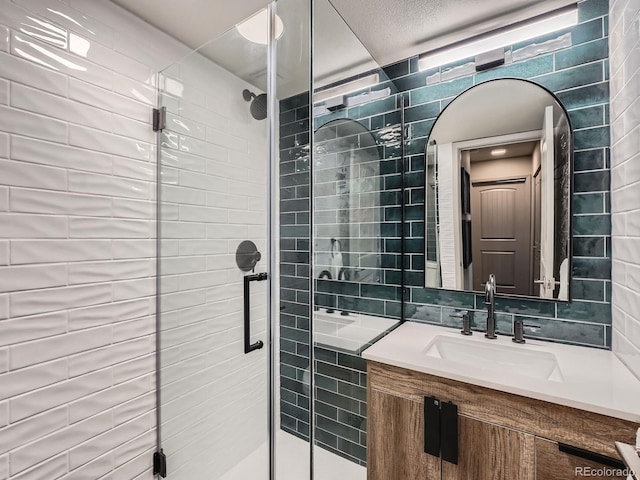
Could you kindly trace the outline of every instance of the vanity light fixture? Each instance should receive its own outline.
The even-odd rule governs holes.
[[[251,17],[236,25],[236,28],[241,35],[248,40],[254,43],[265,45],[268,45],[268,26],[269,18],[267,8],[261,10]],[[275,14],[276,39],[280,38],[284,30],[283,22],[279,16]]]
[[[355,91],[378,85],[380,82],[380,77],[378,73],[374,73],[357,79],[315,92],[313,100],[314,104],[317,103],[322,102],[333,97],[342,96]]]
[[[500,149],[495,149],[490,152],[492,156],[501,156],[506,154],[507,150],[503,148],[498,148]]]
[[[476,55],[534,38],[576,25],[578,20],[577,3],[533,18],[491,31],[451,45],[421,54],[419,58],[419,67],[420,71],[476,56]]]

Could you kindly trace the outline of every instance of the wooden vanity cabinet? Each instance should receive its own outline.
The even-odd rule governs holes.
[[[625,478],[614,476],[576,476],[576,467],[605,470],[614,468],[596,461],[583,458],[592,454],[618,459],[613,441],[634,442],[637,424],[627,421],[563,406],[370,361],[368,365],[368,447],[367,452],[368,480],[567,480],[583,478],[614,479]],[[432,397],[458,405],[458,455],[457,464],[444,461],[436,456],[424,453],[425,424],[424,419],[424,397]]]
[[[440,459],[424,453],[424,428],[423,403],[399,396],[387,394],[376,390],[369,391],[367,411],[370,418],[377,418],[381,420],[369,424],[367,435],[369,445],[375,445],[376,451],[375,455],[368,456],[367,470],[369,479],[441,479]]]
[[[541,438],[535,438],[536,465],[536,480],[541,480],[576,479],[587,478],[597,480],[626,480],[627,476],[623,474],[617,475],[619,469],[610,465],[606,465],[597,461],[587,459],[564,452],[560,451],[560,445],[556,442]],[[578,469],[582,469],[580,474]]]
[[[471,479],[476,480],[505,480],[509,479],[534,480],[534,436],[462,415],[459,415],[459,456],[457,465],[447,462],[442,462],[443,480]]]

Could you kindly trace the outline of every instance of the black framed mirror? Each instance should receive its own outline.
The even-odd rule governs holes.
[[[452,100],[438,117],[431,131],[425,153],[425,287],[452,290],[482,292],[489,275],[494,274],[497,281],[497,291],[502,294],[567,301],[569,296],[571,253],[572,131],[568,114],[555,95],[536,83],[521,79],[499,78],[473,86]]]

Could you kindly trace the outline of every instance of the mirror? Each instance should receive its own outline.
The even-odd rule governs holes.
[[[518,79],[497,79],[474,86],[456,97],[442,112],[435,122],[428,141],[425,156],[425,287],[484,292],[484,286],[490,274],[496,275],[497,293],[560,300],[569,300],[570,270],[570,212],[572,161],[572,133],[567,113],[552,93],[532,82]]]
[[[314,134],[315,177],[314,182],[314,222],[315,256],[314,261],[315,277],[336,280],[345,280],[363,283],[379,283],[381,279],[381,236],[380,232],[381,212],[380,193],[381,189],[380,160],[378,146],[372,133],[360,123],[350,119],[336,119],[322,125]]]

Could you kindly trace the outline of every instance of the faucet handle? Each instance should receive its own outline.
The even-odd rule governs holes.
[[[454,313],[449,315],[450,317],[457,318],[462,318],[462,329],[460,333],[463,335],[468,336],[472,335],[470,324],[470,316],[468,311],[465,310],[458,313]]]
[[[523,344],[527,342],[524,338],[524,327],[535,329],[541,328],[540,325],[531,324],[527,323],[520,319],[516,319],[514,322],[514,335],[512,339],[513,343]]]

